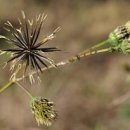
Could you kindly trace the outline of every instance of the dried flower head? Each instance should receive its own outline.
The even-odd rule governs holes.
[[[23,18],[22,22],[19,18],[19,28],[15,28],[8,20],[5,24],[6,25],[5,29],[12,35],[11,39],[10,37],[1,36],[0,38],[3,38],[7,40],[7,42],[8,42],[14,45],[14,48],[11,48],[2,50],[2,53],[7,52],[11,53],[11,57],[8,61],[7,63],[11,62],[11,70],[14,70],[20,64],[22,64],[22,67],[24,67],[24,73],[28,70],[30,73],[30,70],[35,70],[38,72],[36,73],[42,72],[42,66],[48,67],[47,63],[51,64],[55,66],[53,60],[47,57],[46,54],[50,52],[61,51],[55,47],[42,47],[42,45],[43,45],[50,40],[52,40],[55,36],[56,32],[57,32],[61,29],[59,28],[58,28],[50,35],[39,41],[39,37],[41,29],[43,25],[43,23],[46,17],[46,15],[42,14],[38,15],[35,20],[30,20],[26,19],[24,12],[22,12],[22,16]]]
[[[31,110],[34,115],[35,118],[38,124],[38,125],[43,124],[47,125],[45,126],[50,126],[56,117],[57,115],[55,109],[54,111],[54,106],[53,102],[49,102],[48,100],[41,97],[35,97],[31,100],[30,104]]]

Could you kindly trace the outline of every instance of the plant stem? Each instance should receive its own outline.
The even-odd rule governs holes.
[[[56,64],[57,67],[72,63],[77,61],[84,57],[91,55],[98,54],[98,53],[102,53],[110,51],[110,48],[107,48],[99,50],[93,50],[96,49],[104,45],[110,41],[107,40],[105,41],[104,41],[94,46],[89,49],[87,49],[84,51],[83,51],[75,56],[74,56],[71,58],[65,61],[60,62]],[[28,90],[24,88],[21,84],[20,84],[17,82],[23,79],[23,78],[16,79],[16,75],[17,75],[21,67],[20,65],[15,72],[14,74],[15,74],[14,78],[11,80],[5,85],[0,89],[0,93],[1,93],[9,87],[14,83],[15,83],[25,91],[31,98],[33,97]],[[47,68],[42,68],[42,71],[46,71],[47,70],[56,67],[53,65],[51,65]],[[32,71],[32,75],[36,74],[35,70],[33,73]],[[30,75],[26,75],[24,78],[29,76]]]
[[[106,48],[104,49],[91,51],[91,48],[88,53],[88,50],[84,51],[83,53],[79,53],[79,54],[65,61],[64,64],[72,63],[77,61],[84,57],[91,55],[98,54],[98,53],[102,53],[110,51],[110,48]]]
[[[100,53],[109,52],[111,48],[104,48],[106,49],[97,50],[93,51],[95,50],[91,51],[91,49],[87,49],[87,50],[82,52],[75,56],[74,56],[71,58],[67,60],[60,62],[56,64],[56,67],[63,66],[67,64],[68,64],[78,61],[82,58],[87,56],[96,54]],[[54,65],[51,65],[46,68],[44,67],[43,69],[42,67],[42,72],[52,68],[56,68],[55,67]],[[16,81],[21,81],[23,79],[29,76],[30,75],[25,75],[25,77],[23,78],[24,77],[20,78],[17,78]],[[31,73],[33,74],[32,75],[36,74],[38,72],[35,71]],[[95,45],[94,49],[96,47]],[[102,45],[104,44],[103,42]]]
[[[26,94],[31,98],[33,98],[32,94],[25,88],[19,83],[16,81],[14,82],[22,89],[23,89]]]
[[[91,51],[99,48],[103,46],[108,44],[110,42],[108,38],[107,40],[101,42],[95,45],[90,48],[85,50],[86,51],[83,51],[80,53],[79,54],[85,53],[90,51],[91,49]]]
[[[11,80],[0,89],[0,93],[1,93],[9,87],[15,82]]]
[[[16,77],[21,68],[21,65],[19,65],[15,72],[12,74],[11,79],[9,82],[2,87],[0,89],[0,93],[1,93],[13,84],[14,84],[14,83],[16,79]]]

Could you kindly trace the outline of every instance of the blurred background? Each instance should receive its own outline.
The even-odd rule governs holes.
[[[55,69],[48,70],[42,74],[42,82],[40,86],[36,84],[31,85],[27,82],[21,82],[23,86],[30,90],[33,94],[33,95],[45,97],[53,101],[58,112],[58,118],[51,127],[42,126],[38,127],[32,114],[29,107],[29,97],[19,87],[15,86],[11,87],[0,95],[0,130],[116,130],[130,130],[130,100],[124,100],[121,104],[114,107],[108,108],[109,104],[113,103],[114,100],[120,101],[120,97],[129,97],[129,73],[124,70],[122,66],[130,63],[129,56],[118,54],[107,54],[100,54],[87,57],[78,62]],[[57,62],[64,60],[76,54],[93,45],[106,39],[111,31],[113,31],[116,27],[125,23],[130,19],[130,0],[0,0],[0,34],[7,34],[3,28],[5,22],[8,20],[12,22],[15,26],[18,26],[18,18],[21,18],[21,10],[25,10],[26,17],[33,19],[38,14],[44,12],[48,15],[41,33],[44,37],[50,33],[60,25],[63,29],[58,33],[56,38],[48,43],[48,46],[55,46],[63,50],[62,52],[58,52],[49,56]],[[10,76],[9,67],[5,69],[0,69],[0,84],[1,86],[8,82]],[[7,43],[3,40],[0,40],[0,48],[7,47]],[[4,55],[0,57],[1,64],[9,57]]]

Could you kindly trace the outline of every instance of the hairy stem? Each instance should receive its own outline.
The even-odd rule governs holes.
[[[97,50],[91,51],[91,49],[88,53],[88,50],[83,52],[84,53],[79,53],[79,54],[69,59],[64,62],[61,63],[63,63],[65,64],[63,65],[75,62],[79,60],[84,57],[91,55],[98,54],[98,53],[102,53],[110,51],[110,48],[104,48],[106,49]]]
[[[109,52],[111,48],[104,48],[106,49],[97,50],[87,49],[87,50],[80,53],[75,56],[74,56],[69,59],[58,63],[54,66],[55,65],[51,65],[46,68],[42,68],[42,72],[52,68],[63,66],[67,64],[70,64],[80,60],[82,58],[87,56],[96,54],[100,53]],[[15,79],[17,80],[15,81],[20,81],[25,78],[29,76],[30,75],[25,75],[25,77]],[[31,73],[33,74],[32,75],[36,74],[38,72],[35,71]],[[96,47],[95,45],[94,49]],[[102,44],[104,44],[103,42]]]

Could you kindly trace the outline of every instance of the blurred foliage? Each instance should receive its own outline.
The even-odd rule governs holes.
[[[26,80],[22,82],[26,88],[28,88],[34,95],[48,98],[55,102],[59,117],[52,127],[46,128],[44,125],[38,128],[28,106],[29,99],[18,87],[14,86],[0,95],[0,129],[33,130],[47,129],[52,130],[125,130],[129,130],[130,126],[130,118],[124,118],[121,114],[127,117],[130,113],[129,111],[130,107],[129,103],[121,107],[121,111],[117,108],[108,112],[104,107],[114,99],[128,91],[130,87],[124,87],[126,84],[126,78],[128,74],[120,67],[122,63],[129,63],[129,56],[127,56],[116,54],[103,54],[105,55],[91,56],[84,59],[77,63],[45,72],[42,76],[42,85],[37,87],[37,84],[30,85]],[[61,54],[58,53],[51,57],[57,62],[66,59],[91,46],[95,43],[97,43],[107,38],[109,33],[117,26],[123,24],[130,19],[129,12],[130,0],[66,0],[0,0],[0,34],[6,34],[3,28],[5,21],[9,20],[16,26],[18,26],[17,20],[21,15],[20,11],[24,10],[28,18],[34,18],[38,14],[44,12],[48,15],[43,28],[42,33],[45,36],[61,25],[62,29],[58,34],[56,38],[47,45],[55,45],[64,50]],[[1,75],[0,82],[1,86],[7,82],[10,74],[8,65],[4,70],[0,70]],[[1,63],[1,68],[3,67],[3,63],[9,56],[0,57]],[[5,48],[8,44],[1,40],[0,43],[0,48]],[[129,67],[125,69],[129,72]]]
[[[127,102],[127,103],[123,105],[121,111],[121,115],[125,118],[130,118],[130,102]]]

